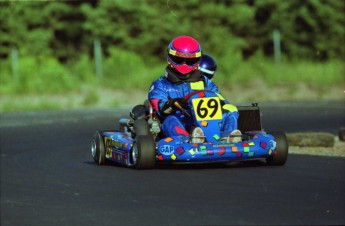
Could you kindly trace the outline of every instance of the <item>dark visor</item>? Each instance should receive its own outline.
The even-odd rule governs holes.
[[[197,64],[201,59],[201,57],[193,58],[185,58],[174,56],[169,54],[169,58],[175,63],[178,65],[180,65],[184,63],[190,66]]]

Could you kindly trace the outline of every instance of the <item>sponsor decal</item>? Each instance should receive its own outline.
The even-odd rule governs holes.
[[[107,148],[106,151],[106,158],[111,158],[112,156],[112,152],[111,148]]]
[[[108,148],[114,147],[119,149],[123,148],[123,144],[120,141],[114,140],[108,137],[105,137],[105,146]]]
[[[160,153],[162,153],[164,155],[172,155],[174,152],[174,146],[168,145],[162,145],[160,148]]]

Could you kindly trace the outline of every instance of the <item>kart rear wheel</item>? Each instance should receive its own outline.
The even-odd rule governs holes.
[[[154,168],[156,159],[156,147],[155,142],[152,136],[150,135],[139,135],[141,136],[137,136],[135,144],[133,145],[132,156],[133,164],[136,169],[150,169]]]
[[[345,141],[345,127],[341,127],[338,132],[338,136],[340,141]]]
[[[288,156],[288,147],[289,149],[287,138],[284,132],[267,132],[270,134],[274,137],[276,144],[276,148],[275,150],[276,154],[266,159],[268,165],[283,165],[286,163]]]
[[[134,127],[134,131],[136,135],[136,136],[147,135],[151,135],[149,126],[148,122],[144,119],[139,119],[135,121],[134,120],[133,129]]]
[[[104,165],[106,161],[105,156],[105,148],[103,139],[102,132],[96,131],[93,137],[93,139],[91,143],[91,151],[94,161],[100,165]]]

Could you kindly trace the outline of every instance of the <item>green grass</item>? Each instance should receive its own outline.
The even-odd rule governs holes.
[[[345,84],[345,64],[340,61],[333,61],[325,63],[318,63],[305,61],[295,62],[283,62],[277,65],[272,62],[272,60],[264,59],[259,59],[255,60],[253,59],[248,62],[242,62],[239,66],[233,67],[234,69],[226,71],[222,69],[222,65],[219,65],[219,70],[217,73],[217,80],[223,84],[240,83],[244,84],[256,78],[262,78],[265,82],[271,86],[280,85],[296,85],[300,83],[305,83],[307,84],[325,88],[334,85]]]
[[[42,96],[59,95],[67,97],[81,95],[83,100],[78,104],[82,107],[91,107],[95,105],[105,97],[100,95],[98,91],[103,88],[128,92],[128,90],[142,90],[146,92],[153,81],[163,74],[166,66],[165,60],[157,61],[144,59],[133,53],[113,48],[108,57],[103,59],[103,78],[98,78],[95,74],[93,60],[86,56],[81,57],[79,61],[64,65],[52,58],[48,57],[33,58],[28,56],[19,58],[18,67],[18,81],[12,74],[10,61],[0,61],[0,98],[8,101],[0,101],[0,111],[35,110],[73,108],[79,106],[62,104],[57,101],[49,101],[45,98],[34,103],[27,100],[19,101],[24,96],[30,95],[38,97]],[[223,58],[218,59],[218,69],[214,81],[222,89],[230,89],[235,86],[247,88],[250,83],[250,89],[262,89],[259,82],[257,86],[256,81],[262,81],[271,89],[288,88],[287,95],[283,100],[289,100],[289,95],[294,96],[301,84],[319,92],[319,97],[323,97],[334,87],[345,86],[345,66],[343,62],[335,60],[324,63],[320,63],[304,61],[288,62],[283,60],[279,65],[275,65],[272,59],[256,56],[248,61],[242,61],[238,56],[230,60]],[[106,97],[113,98],[113,106],[118,106],[121,101],[114,97]],[[83,87],[90,87],[88,92],[83,91]]]

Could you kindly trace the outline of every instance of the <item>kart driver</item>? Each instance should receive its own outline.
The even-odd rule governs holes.
[[[191,137],[191,143],[203,143],[205,140],[204,133],[200,127],[195,127],[191,133],[187,132],[192,129],[192,120],[181,111],[176,103],[183,108],[187,106],[187,102],[183,97],[193,92],[200,90],[208,90],[220,94],[217,85],[214,83],[199,70],[198,70],[202,57],[201,47],[197,40],[189,36],[179,36],[172,40],[168,47],[167,61],[168,65],[165,70],[165,74],[155,81],[152,84],[148,94],[148,98],[152,106],[163,120],[162,127],[163,132],[166,137],[181,136]],[[222,134],[221,135],[223,141],[234,142],[238,142],[242,139],[237,136],[234,137],[230,135],[240,135],[241,133],[237,128],[237,120],[239,115],[236,106],[230,104],[222,97],[222,111],[223,117],[221,127]]]
[[[211,55],[207,54],[202,54],[201,63],[200,61],[199,70],[203,73],[201,74],[205,76],[209,79],[212,80],[215,74],[217,69],[217,65],[214,59]]]

